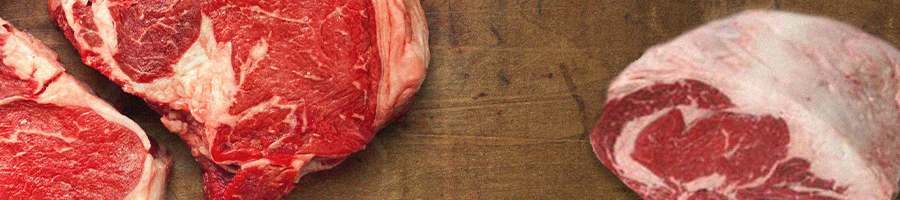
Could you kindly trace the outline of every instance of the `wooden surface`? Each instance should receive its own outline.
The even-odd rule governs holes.
[[[557,0],[424,0],[430,32],[432,59],[428,76],[409,113],[380,132],[365,150],[353,155],[345,162],[334,169],[304,176],[287,199],[609,199],[639,199],[594,157],[587,137],[602,109],[606,86],[615,75],[652,45],[666,41],[702,23],[750,8],[778,9],[827,16],[852,24],[897,46],[900,42],[900,1],[843,0],[801,1],[732,1],[710,0],[653,1]],[[154,113],[138,98],[124,94],[117,86],[81,62],[77,52],[48,18],[45,0],[0,0],[0,16],[19,28],[36,36],[57,52],[69,73],[86,82],[106,100],[111,102],[145,129],[149,135],[164,144],[175,159],[167,194],[168,199],[201,199],[200,170],[184,144],[177,136],[165,130]]]

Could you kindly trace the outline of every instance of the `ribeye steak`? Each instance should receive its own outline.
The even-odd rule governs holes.
[[[51,14],[82,56],[83,61],[122,85],[125,91],[142,97],[163,115],[162,122],[185,140],[203,169],[205,195],[207,199],[275,199],[290,191],[295,181],[305,173],[335,166],[351,153],[361,150],[380,128],[403,112],[424,78],[428,61],[427,32],[423,11],[418,0],[142,0],[49,0]]]
[[[152,145],[145,133],[137,124],[119,113],[110,105],[93,95],[88,88],[73,77],[65,73],[54,52],[30,35],[15,29],[7,22],[0,18],[0,199],[161,199],[164,193],[170,160],[162,149]]]
[[[885,42],[848,25],[828,19],[774,11],[747,11],[728,18],[712,22],[662,45],[651,48],[639,59],[627,67],[611,84],[604,110],[591,136],[594,151],[603,163],[622,179],[624,183],[646,199],[890,199],[900,188],[900,128],[898,106],[900,83],[900,52]]]

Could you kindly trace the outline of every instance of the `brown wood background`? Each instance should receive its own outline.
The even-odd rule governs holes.
[[[756,8],[777,9],[827,16],[855,25],[900,47],[900,1],[852,0],[754,1],[696,0],[620,1],[598,0],[423,0],[429,26],[432,57],[428,76],[410,112],[380,132],[365,150],[353,155],[344,163],[333,169],[304,176],[288,199],[639,199],[594,157],[587,136],[603,106],[606,86],[615,75],[652,45],[666,41],[700,24],[746,9]],[[184,144],[177,136],[165,130],[154,113],[138,98],[124,94],[117,86],[81,62],[78,54],[48,17],[45,0],[0,0],[0,16],[19,28],[34,35],[59,53],[61,61],[74,76],[88,83],[104,99],[112,103],[142,126],[150,136],[164,144],[175,159],[167,194],[168,199],[202,199],[200,170]]]

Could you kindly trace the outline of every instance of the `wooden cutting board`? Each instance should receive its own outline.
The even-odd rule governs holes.
[[[863,0],[747,1],[705,0],[660,1],[554,0],[424,0],[424,4],[430,31],[431,62],[428,76],[409,113],[381,131],[365,150],[355,154],[335,169],[310,174],[304,177],[287,199],[621,199],[639,199],[596,159],[589,144],[588,135],[603,107],[605,89],[612,78],[650,46],[666,41],[702,23],[750,8],[778,9],[827,16],[852,24],[895,45],[900,47],[900,2]],[[183,142],[159,123],[159,117],[138,98],[123,93],[119,87],[82,63],[77,52],[50,20],[45,0],[0,0],[0,16],[21,29],[34,35],[56,51],[69,73],[86,82],[101,96],[136,121],[155,139],[166,146],[175,159],[167,192],[168,199],[202,199],[201,171]]]

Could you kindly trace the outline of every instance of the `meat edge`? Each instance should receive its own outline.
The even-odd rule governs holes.
[[[424,12],[419,1],[413,0],[373,0],[379,52],[382,62],[382,74],[378,89],[375,120],[372,129],[376,131],[404,113],[410,107],[411,99],[423,82],[430,56],[427,45],[428,32]],[[109,55],[94,50],[113,49],[107,43],[97,47],[90,47],[83,38],[76,36],[82,33],[97,31],[103,41],[115,42],[108,37],[109,31],[114,25],[105,20],[94,20],[99,30],[90,30],[70,26],[74,21],[71,11],[73,4],[83,2],[78,0],[48,0],[49,10],[66,36],[79,51],[84,62],[93,67],[123,86],[126,91],[141,96],[149,96],[138,89],[144,86],[131,84],[128,77],[108,63],[115,63]],[[163,115],[163,121],[167,128],[179,134],[192,148],[192,154],[210,157],[206,141],[211,138],[191,136],[192,132],[196,134],[203,134],[187,125],[199,123],[194,118],[193,113],[173,112],[185,109],[193,111],[178,103],[175,108],[169,109],[170,105],[153,102],[151,106]],[[332,168],[345,159],[346,155],[342,157],[314,158],[302,168],[296,180],[305,173]],[[104,0],[93,1],[92,9],[96,15],[108,16],[108,12],[102,7],[110,4]],[[216,163],[226,169],[230,169],[226,163]]]
[[[612,100],[619,99],[632,93],[654,84],[656,80],[644,78],[647,72],[652,71],[645,68],[636,71],[632,65],[644,65],[648,62],[650,56],[659,56],[657,55],[649,55],[662,53],[662,47],[673,46],[676,39],[650,48],[640,59],[629,65],[630,70],[628,68],[615,78],[610,85],[607,95],[607,104]],[[729,23],[737,18],[758,17],[787,16],[798,17],[805,21],[820,23],[828,22],[836,25],[837,29],[853,33],[861,33],[856,40],[873,42],[872,48],[889,52],[897,52],[896,48],[882,40],[862,33],[866,32],[845,23],[826,18],[813,15],[798,15],[793,13],[762,10],[748,10],[714,21],[712,21],[701,27],[710,26],[716,24]],[[606,166],[620,178],[625,178],[620,175],[622,171],[611,167],[617,165],[611,156],[612,147],[602,147],[601,141],[598,141],[598,135],[599,122],[591,133],[591,144],[594,152]],[[898,60],[890,58],[898,58],[897,54],[886,54],[887,61],[894,63],[889,66],[895,72],[900,70],[900,66]],[[884,171],[891,174],[883,182],[890,182],[895,186],[900,185],[900,179],[897,179],[897,175],[900,171]],[[664,77],[662,82],[682,80],[682,75],[677,75]],[[685,35],[697,34],[701,31],[709,31],[702,28],[698,28],[683,34],[677,38],[685,37]],[[900,92],[893,96],[893,103],[900,105]],[[900,80],[894,75],[891,81],[897,84]],[[895,193],[884,195],[897,197],[899,195],[894,188]],[[664,72],[659,72],[653,71],[657,73],[668,73],[668,71]],[[886,180],[893,176],[893,180]],[[864,160],[867,162],[873,162],[870,160]]]
[[[86,85],[72,76],[65,73],[65,68],[57,61],[58,55],[33,36],[13,28],[9,22],[0,18],[0,26],[10,28],[2,31],[11,31],[10,38],[6,38],[7,42],[0,49],[6,56],[19,58],[4,60],[14,60],[16,63],[4,63],[9,66],[15,68],[18,76],[24,79],[35,79],[42,85],[36,93],[40,93],[35,100],[39,103],[66,106],[87,107],[108,121],[122,125],[138,136],[147,152],[142,170],[141,176],[136,187],[127,195],[125,199],[163,199],[171,159],[167,154],[165,148],[153,143],[140,126],[114,109],[111,105],[95,96],[94,92]]]
[[[382,62],[382,76],[379,85],[378,101],[375,121],[373,125],[374,130],[379,130],[404,113],[410,105],[412,97],[419,89],[425,77],[430,59],[430,54],[428,46],[428,30],[423,9],[418,0],[373,0],[376,14],[376,26],[379,52]]]

